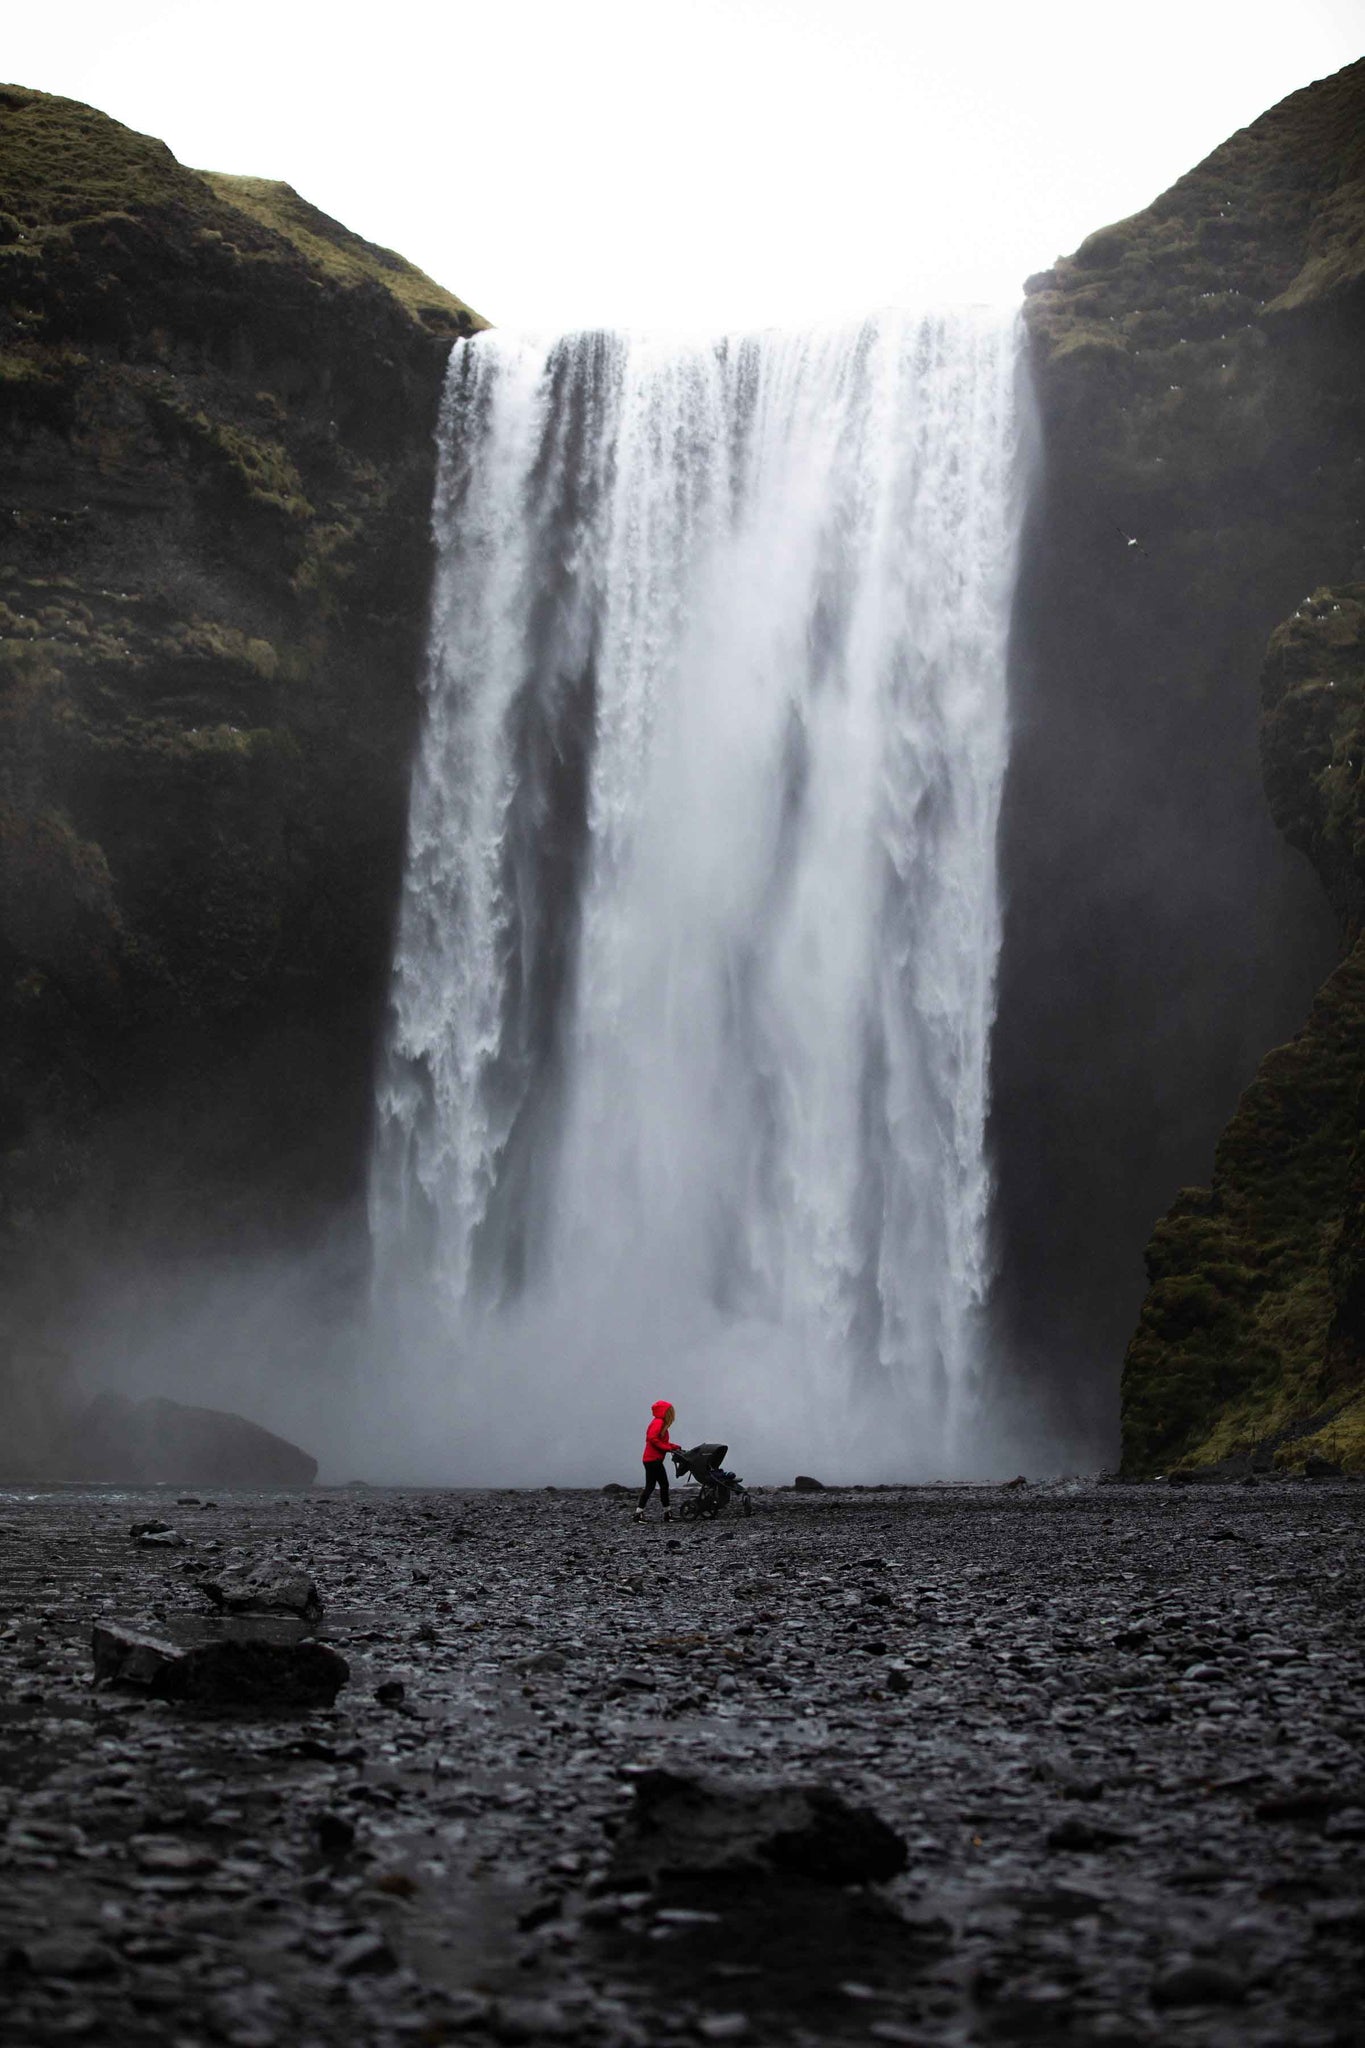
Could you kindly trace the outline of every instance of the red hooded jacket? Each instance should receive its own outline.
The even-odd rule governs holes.
[[[652,1406],[653,1419],[647,1428],[642,1461],[648,1463],[662,1462],[667,1452],[678,1450],[680,1446],[671,1441],[663,1419],[673,1404],[665,1400],[658,1400]]]

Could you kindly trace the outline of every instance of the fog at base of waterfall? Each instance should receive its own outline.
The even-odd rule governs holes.
[[[981,1322],[989,1284],[990,1176],[985,1141],[999,915],[995,841],[1007,746],[1006,643],[1022,490],[1015,318],[980,311],[887,313],[855,326],[693,343],[596,333],[538,341],[493,333],[455,352],[444,401],[434,525],[439,556],[388,1037],[378,1083],[370,1207],[375,1269],[368,1367],[352,1390],[367,1439],[420,1458],[424,1476],[499,1483],[630,1476],[653,1400],[672,1400],[683,1440],[720,1439],[755,1481],[807,1467],[843,1480],[986,1474],[1010,1456]]]

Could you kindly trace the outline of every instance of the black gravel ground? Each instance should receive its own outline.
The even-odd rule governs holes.
[[[355,2043],[732,2041],[1354,2044],[1365,2040],[1365,1779],[1361,1604],[1365,1485],[1281,1481],[1246,1487],[1105,1485],[758,1494],[754,1516],[697,1527],[632,1526],[629,1499],[595,1494],[321,1490],[177,1503],[173,1493],[70,1489],[0,1493],[0,2041],[306,2048]],[[659,1764],[728,1781],[819,1781],[884,1815],[909,1847],[905,1874],[867,1891],[698,1878],[685,1895],[620,1890],[611,1873],[611,1829],[632,1806],[631,1774]],[[220,1719],[91,1687],[90,1627],[112,1616],[210,1630],[198,1584],[236,1557],[292,1560],[315,1576],[352,1678],[332,1711],[301,1718]],[[127,1531],[157,1514],[188,1538],[184,1550],[139,1551]]]

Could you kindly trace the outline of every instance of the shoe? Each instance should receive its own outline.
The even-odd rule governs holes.
[[[645,1518],[643,1509],[637,1507],[632,1518],[635,1523],[642,1523]]]
[[[671,1523],[673,1519],[671,1512],[671,1510],[665,1510],[663,1517],[665,1524]]]

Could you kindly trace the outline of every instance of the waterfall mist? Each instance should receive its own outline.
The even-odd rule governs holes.
[[[725,1439],[749,1476],[917,1477],[996,1469],[979,1346],[989,1271],[988,1070],[999,925],[994,845],[1007,745],[1006,644],[1019,505],[1015,327],[1012,316],[887,314],[858,327],[688,345],[607,334],[536,342],[493,333],[454,354],[443,410],[435,522],[439,561],[371,1189],[376,1365],[362,1401],[387,1460],[463,1481],[632,1476],[651,1400],[674,1400],[683,1437]]]

